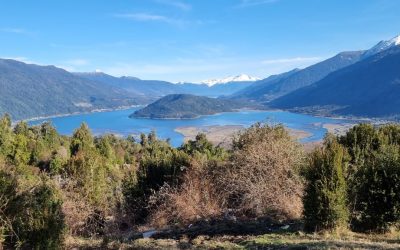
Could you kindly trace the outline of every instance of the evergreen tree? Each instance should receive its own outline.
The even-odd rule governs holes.
[[[28,140],[26,136],[22,134],[17,134],[15,137],[13,149],[12,158],[13,163],[17,166],[27,166],[30,158],[30,152],[28,148]]]
[[[0,120],[0,154],[6,157],[12,154],[13,139],[13,135],[11,125],[11,117],[7,114],[5,114]]]
[[[198,157],[204,156],[209,160],[221,160],[225,159],[228,154],[227,153],[224,149],[218,146],[216,147],[209,141],[204,133],[200,133],[196,136],[195,140],[190,140],[181,147],[180,150],[182,150],[186,153],[192,156]]]
[[[341,146],[333,135],[327,135],[324,142],[324,147],[311,153],[309,161],[309,165],[305,170],[305,177],[307,182],[303,199],[304,211],[305,229],[308,231],[331,230],[339,228],[347,227],[349,217],[347,193],[347,187],[345,177],[348,159],[345,148]]]
[[[82,123],[80,127],[73,133],[72,139],[70,147],[71,153],[73,155],[77,154],[78,151],[90,151],[94,146],[94,140],[91,132],[86,123]]]

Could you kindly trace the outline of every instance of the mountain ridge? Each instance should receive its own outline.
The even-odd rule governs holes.
[[[240,75],[233,76],[229,76],[224,78],[212,79],[202,81],[201,83],[206,84],[209,86],[213,86],[219,84],[223,84],[235,82],[252,82],[256,81],[261,80],[261,78],[255,77],[245,74],[238,74]]]
[[[118,88],[109,87],[74,75],[63,69],[52,66],[41,66],[33,64],[28,64],[18,61],[10,59],[0,59],[0,91],[2,98],[0,98],[0,114],[9,113],[13,119],[25,119],[34,117],[55,115],[78,112],[87,112],[95,109],[114,108],[125,106],[135,105],[142,102],[141,98],[126,92]]]
[[[274,108],[280,108],[292,110],[309,111],[319,113],[326,113],[338,115],[376,117],[400,117],[400,46],[396,46],[390,49],[385,50],[355,64],[332,73],[325,78],[307,87],[298,90],[272,101],[269,105]]]
[[[157,80],[143,80],[136,77],[127,77],[129,76],[117,77],[103,73],[81,72],[75,73],[76,74],[82,77],[95,81],[101,82],[110,86],[115,86],[126,90],[140,96],[146,97],[152,101],[169,94],[192,94],[211,97],[216,97],[224,95],[229,95],[246,87],[250,86],[252,82],[228,82],[224,84],[217,84],[210,86],[205,84],[189,83],[188,82],[182,83],[172,83],[167,81]]]
[[[242,91],[240,96],[236,95],[232,96],[233,99],[247,99],[259,102],[268,102],[274,99],[287,94],[293,91],[309,85],[323,78],[334,71],[352,64],[360,59],[364,51],[351,51],[349,52],[342,52],[328,59],[297,71],[291,71],[276,76],[277,80],[272,81],[268,78],[257,82],[243,90]],[[252,88],[257,85],[257,88]]]

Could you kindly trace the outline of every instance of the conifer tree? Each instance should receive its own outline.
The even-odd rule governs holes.
[[[309,166],[305,170],[306,183],[305,194],[303,199],[304,209],[305,229],[308,231],[331,230],[339,228],[347,227],[349,215],[347,193],[347,187],[345,177],[347,166],[348,157],[344,147],[341,146],[333,135],[327,135],[324,142],[324,147],[316,150],[310,154]]]

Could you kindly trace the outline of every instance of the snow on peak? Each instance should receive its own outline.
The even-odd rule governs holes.
[[[366,57],[374,55],[383,51],[391,48],[400,45],[400,35],[388,40],[379,42],[379,43],[370,49],[365,52],[364,57]]]
[[[223,84],[231,82],[243,82],[256,81],[261,79],[259,78],[250,76],[246,74],[239,74],[241,75],[226,77],[227,78],[218,79],[214,79],[202,81],[202,83],[206,84],[210,86],[217,84]]]
[[[394,38],[392,40],[393,43],[398,46],[399,44],[400,46],[400,35],[399,35]]]

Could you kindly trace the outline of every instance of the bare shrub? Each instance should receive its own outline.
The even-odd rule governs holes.
[[[88,234],[85,231],[84,233],[85,223],[93,212],[93,207],[89,205],[87,201],[78,193],[68,189],[64,189],[64,196],[63,198],[64,202],[62,208],[65,215],[65,221],[68,226],[69,234],[74,235],[79,235]]]
[[[233,153],[230,161],[221,174],[220,182],[217,187],[224,190],[229,207],[236,210],[240,214],[257,217],[260,216],[267,216],[271,218],[280,220],[300,218],[302,211],[302,202],[303,184],[299,175],[298,171],[303,161],[303,152],[300,144],[290,137],[289,133],[285,130],[283,126],[272,126],[257,124],[240,133],[235,139],[233,143]]]
[[[208,219],[225,219],[232,214],[238,217],[267,217],[278,220],[297,219],[302,216],[302,204],[303,184],[298,172],[304,159],[301,145],[291,138],[286,130],[281,126],[265,126],[257,124],[238,135],[233,144],[234,149],[230,158],[227,162],[215,161],[195,161],[184,176],[182,185],[178,187],[165,186],[152,196],[151,202],[152,210],[151,223],[157,227],[176,224],[180,225]]]
[[[216,175],[211,167],[199,168],[194,167],[183,176],[183,184],[179,187],[173,187],[166,185],[161,188],[158,192],[153,195],[150,201],[150,205],[153,207],[150,221],[153,226],[160,227],[173,224],[186,225],[193,222],[214,218],[221,216],[225,210],[223,206],[223,197],[218,190],[218,188],[215,184]]]
[[[69,234],[75,236],[84,236],[88,237],[113,233],[115,233],[115,228],[118,228],[116,218],[120,216],[120,211],[115,206],[113,201],[107,206],[97,206],[91,202],[90,198],[77,190],[75,181],[69,180],[69,182],[63,185],[63,198],[64,202],[62,208],[65,215],[65,221],[68,226]]]

